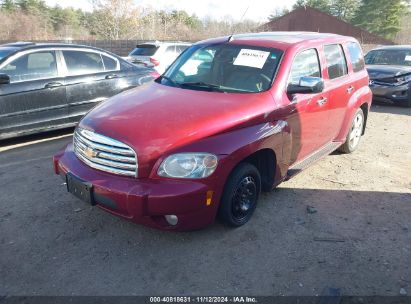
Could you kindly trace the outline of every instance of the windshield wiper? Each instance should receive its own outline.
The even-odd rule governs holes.
[[[182,83],[178,83],[182,86],[200,87],[210,88],[211,89],[218,90],[222,90],[222,87],[219,85],[214,84],[210,84],[203,82],[184,82]]]

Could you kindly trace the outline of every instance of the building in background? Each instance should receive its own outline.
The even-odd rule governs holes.
[[[362,45],[390,45],[395,43],[393,42],[355,26],[340,19],[310,7],[301,7],[285,15],[263,25],[258,29],[261,31],[306,31],[326,33],[333,33],[341,35],[356,37]]]

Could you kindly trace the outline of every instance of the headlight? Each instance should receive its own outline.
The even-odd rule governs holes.
[[[209,176],[214,172],[216,168],[218,163],[218,159],[216,155],[207,153],[182,153],[178,154],[175,154],[168,157],[163,161],[158,170],[158,174],[159,176],[175,178],[192,178],[194,179],[205,178]]]
[[[406,75],[408,76],[402,76],[397,78],[397,85],[401,85],[411,81],[411,75]]]

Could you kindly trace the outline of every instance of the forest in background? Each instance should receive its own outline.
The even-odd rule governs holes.
[[[51,7],[41,0],[0,0],[0,40],[63,40],[72,39],[76,40],[97,39],[115,40],[119,39],[134,40],[195,40],[235,33],[254,31],[262,24],[246,18],[240,21],[235,20],[228,15],[222,20],[218,20],[208,17],[201,19],[195,15],[190,15],[183,10],[175,11],[156,10],[135,5],[133,0],[93,0],[93,10],[89,12],[78,9],[57,6]],[[410,0],[298,0],[292,9],[304,6],[311,6],[371,32],[392,40],[405,39],[410,36]],[[289,12],[287,8],[279,8],[267,16],[267,21],[276,19]]]
[[[229,16],[219,21],[210,17],[201,19],[182,10],[176,11],[153,10],[149,8],[136,6],[132,0],[93,0],[93,12],[88,12],[69,7],[65,8],[58,6],[51,7],[41,0],[0,0],[0,18],[1,22],[0,33],[0,40],[63,40],[70,38],[75,40],[98,39],[116,40],[118,39],[127,40],[131,39],[138,40],[197,40],[229,33],[249,32],[255,30],[259,23],[248,20],[236,21]]]

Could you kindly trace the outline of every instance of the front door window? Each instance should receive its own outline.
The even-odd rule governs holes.
[[[43,51],[26,54],[20,57],[0,69],[0,73],[3,73],[9,75],[11,83],[36,80],[43,79],[54,78],[58,76],[57,66],[55,52],[53,51]]]

